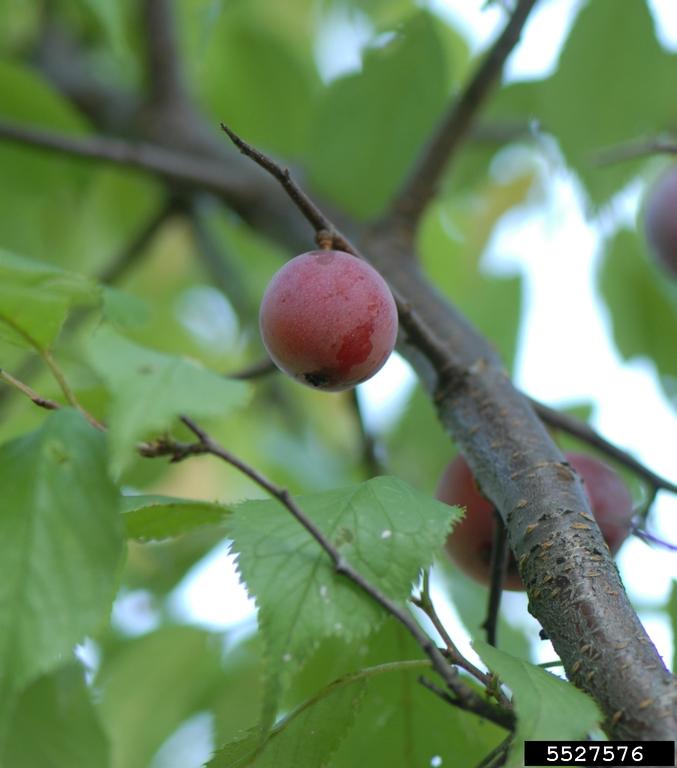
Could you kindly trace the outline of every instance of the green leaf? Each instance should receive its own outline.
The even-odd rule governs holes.
[[[3,93],[2,112],[3,118],[19,122],[41,122],[57,130],[84,132],[85,121],[72,104],[55,89],[38,73],[34,67],[24,66],[8,60],[2,60],[0,64],[0,89]],[[34,166],[37,170],[40,163],[45,161],[44,156],[35,160]]]
[[[665,379],[677,377],[677,358],[674,341],[677,336],[677,289],[650,261],[640,237],[628,230],[621,230],[608,245],[600,274],[601,290],[610,310],[614,339],[622,355],[627,359],[639,356],[649,357],[656,365],[661,376]]]
[[[50,675],[39,678],[19,696],[11,722],[6,748],[0,757],[0,764],[17,768],[45,768],[108,768],[110,762],[108,738],[103,729],[84,680],[83,670],[75,664],[71,664]]]
[[[146,323],[150,315],[150,311],[147,303],[138,297],[127,293],[116,288],[105,286],[103,290],[103,313],[106,320],[122,330],[134,328]]]
[[[267,653],[269,690],[264,712],[264,730],[272,720],[278,697],[292,673],[298,669],[322,638],[336,635],[347,639],[367,635],[382,621],[385,612],[346,578],[337,575],[328,556],[304,528],[277,501],[247,501],[236,508],[229,526],[241,576],[259,605],[259,622]],[[448,532],[455,510],[414,490],[394,477],[379,477],[355,487],[299,497],[296,502],[353,567],[366,579],[394,601],[404,604],[421,569],[429,565]]]
[[[433,757],[441,758],[441,765],[468,768],[478,765],[482,758],[501,742],[505,735],[504,731],[491,723],[448,705],[418,683],[421,674],[433,680],[432,675],[414,665],[403,664],[402,660],[416,660],[421,663],[422,651],[404,628],[391,618],[369,641],[369,648],[359,656],[360,664],[385,664],[395,660],[394,671],[367,680],[367,689],[359,716],[329,764],[330,768],[354,768],[358,766],[394,766],[405,768],[434,765]]]
[[[127,536],[142,542],[155,541],[177,537],[185,533],[204,526],[223,524],[229,513],[229,509],[221,504],[155,495],[135,495],[122,497],[122,507]]]
[[[80,3],[88,7],[98,20],[108,37],[117,57],[124,58],[129,55],[130,50],[125,31],[124,4],[120,2],[115,2],[111,3],[106,0],[80,0]]]
[[[448,65],[437,21],[429,13],[421,11],[412,16],[385,45],[368,49],[364,55],[362,71],[335,81],[325,90],[315,115],[309,155],[309,166],[313,185],[357,217],[368,218],[378,214],[404,177],[444,106],[448,96],[447,72]]]
[[[227,379],[203,368],[194,362],[157,352],[143,347],[122,337],[109,328],[104,327],[88,343],[88,356],[93,366],[104,380],[112,399],[109,415],[109,433],[112,467],[117,474],[125,467],[134,453],[137,441],[169,428],[176,417],[184,412],[197,417],[221,416],[246,403],[248,388],[244,383]]]
[[[209,37],[202,45],[198,55],[192,62],[193,79],[201,99],[215,117],[227,123],[248,141],[288,156],[299,156],[304,150],[308,141],[309,125],[319,85],[319,78],[309,51],[299,50],[298,40],[293,44],[285,40],[277,29],[250,11],[249,4],[229,3],[227,8],[211,26]],[[268,15],[274,14],[274,9],[268,8]]]
[[[506,768],[522,768],[523,744],[525,740],[576,740],[584,738],[590,731],[597,729],[603,718],[596,704],[591,698],[568,682],[557,677],[543,669],[501,651],[476,638],[472,644],[486,665],[511,689],[518,722]]]
[[[78,413],[65,409],[51,414],[38,431],[0,447],[0,486],[3,490],[3,504],[0,510],[0,560],[3,564],[3,577],[0,583],[0,703],[39,675],[52,669],[86,634],[95,632],[110,610],[123,554],[118,492],[107,475],[104,437]]]
[[[218,750],[208,764],[209,768],[281,768],[288,765],[297,768],[313,768],[327,764],[327,760],[335,750],[354,720],[364,693],[366,675],[358,673],[350,678],[337,681],[297,708],[278,723],[262,742],[259,729],[252,729],[235,741]]]
[[[50,153],[25,145],[4,141],[0,145],[0,165],[3,182],[0,186],[0,247],[63,264],[68,257],[67,247],[78,222],[76,201],[87,187],[90,171],[81,161],[62,154]],[[2,96],[0,111],[3,120],[22,125],[39,126],[71,135],[83,133],[87,125],[74,106],[39,75],[35,66],[22,66],[5,58],[0,63],[0,92]],[[1,15],[4,20],[12,10],[7,8]]]
[[[615,145],[659,134],[671,128],[677,117],[677,107],[674,97],[674,85],[677,78],[677,57],[662,48],[656,38],[653,20],[645,2],[628,3],[620,15],[617,0],[595,0],[584,5],[563,49],[557,69],[550,78],[536,82],[511,85],[498,96],[493,116],[535,118],[557,139],[568,163],[576,170],[594,203],[601,204],[629,181],[638,170],[638,161],[617,163],[600,167],[595,161],[596,154]]]
[[[112,768],[147,768],[153,756],[163,743],[183,721],[195,713],[208,708],[222,686],[229,685],[222,666],[222,638],[194,628],[177,626],[164,628],[126,643],[104,663],[96,680],[96,686],[101,695],[100,707],[112,744]],[[241,690],[243,703],[248,695],[246,690]]]
[[[50,346],[57,337],[72,306],[97,303],[100,299],[100,289],[95,283],[87,278],[32,259],[28,259],[0,250],[0,338],[20,346],[43,350]]]

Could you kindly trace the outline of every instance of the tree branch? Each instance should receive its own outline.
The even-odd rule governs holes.
[[[473,712],[479,716],[501,726],[507,730],[512,731],[515,727],[516,719],[514,713],[510,710],[503,710],[478,697],[473,696],[473,699],[465,699],[460,696],[453,697],[433,683],[422,676],[418,678],[418,682],[436,695],[449,705],[468,711]]]
[[[607,440],[587,424],[565,413],[556,410],[529,397],[529,401],[541,420],[550,426],[563,431],[598,449],[634,473],[655,488],[659,488],[677,494],[677,485],[655,473],[627,452]]]
[[[642,138],[600,150],[592,158],[593,165],[604,166],[657,154],[677,154],[677,142],[673,136]]]
[[[409,233],[383,226],[380,222],[365,236],[364,249],[390,284],[397,303],[403,339],[400,347],[428,388],[443,425],[451,432],[488,498],[502,514],[530,601],[530,609],[551,639],[570,679],[595,698],[606,715],[605,728],[614,739],[671,739],[677,729],[677,686],[631,607],[598,526],[594,522],[585,490],[527,401],[512,385],[493,346],[426,280],[417,266]],[[331,233],[339,231],[321,214],[315,223]],[[295,186],[288,173],[280,170],[275,175],[286,187]],[[306,219],[310,214],[306,203],[297,203]],[[276,166],[267,157],[265,165]],[[293,199],[304,201],[297,193]]]
[[[187,203],[186,207],[198,252],[198,255],[215,286],[222,291],[234,307],[238,316],[246,321],[254,320],[257,315],[257,305],[241,275],[228,258],[230,256],[216,239],[210,227],[207,213],[216,201],[203,195],[193,195]]]
[[[282,239],[290,248],[299,249],[308,243],[307,232],[298,226],[298,217],[290,216],[291,206],[287,197],[280,194],[278,186],[266,177],[255,178],[231,160],[214,152],[210,155],[187,152],[183,149],[169,149],[157,143],[132,142],[104,136],[72,136],[0,120],[0,138],[33,148],[84,159],[110,163],[157,176],[171,185],[173,193],[181,196],[186,189],[212,193],[225,203],[255,229],[260,229],[276,240]]]
[[[214,162],[149,143],[134,143],[110,137],[100,136],[69,136],[27,126],[0,121],[0,138],[57,153],[90,160],[96,160],[124,166],[156,175],[175,184],[207,190],[230,202],[243,195],[248,196],[248,191],[241,181],[227,168],[217,166]]]
[[[172,4],[173,0],[145,0],[143,18],[146,31],[145,37],[147,48],[147,69],[149,81],[150,106],[168,110],[180,108],[188,101],[179,54],[174,11]]]
[[[497,510],[492,510],[495,522],[490,561],[490,576],[489,593],[486,618],[481,626],[486,632],[488,645],[497,646],[498,619],[504,582],[507,569],[509,552],[506,528]]]
[[[516,7],[505,28],[457,99],[452,104],[418,159],[412,171],[393,200],[383,220],[385,226],[402,228],[412,237],[425,207],[435,194],[442,176],[448,168],[455,154],[461,146],[484,102],[501,75],[505,61],[519,40],[524,25],[537,0],[519,0]]]
[[[411,599],[411,602],[427,616],[445,644],[447,656],[451,663],[463,669],[471,675],[486,688],[487,692],[491,693],[502,706],[509,708],[510,702],[502,691],[496,677],[491,673],[485,673],[463,656],[447,631],[437,613],[430,594],[429,581],[429,571],[425,571],[423,575],[423,583],[420,596]]]
[[[61,405],[55,401],[43,397],[30,387],[4,370],[0,368],[0,378],[20,392],[28,397],[36,406],[49,410],[57,410],[61,408]]]

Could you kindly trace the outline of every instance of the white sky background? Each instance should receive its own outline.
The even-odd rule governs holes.
[[[547,206],[516,211],[508,215],[499,226],[483,259],[488,271],[523,274],[525,290],[523,319],[516,369],[516,384],[532,395],[557,407],[587,401],[594,405],[593,425],[606,437],[634,454],[658,473],[677,479],[677,416],[662,396],[651,363],[641,360],[624,363],[611,344],[608,316],[595,290],[594,271],[599,258],[599,239],[594,228],[586,221],[574,181],[564,174],[553,181]],[[174,612],[183,619],[216,628],[253,626],[253,606],[238,583],[224,544],[198,565],[174,597]],[[668,623],[654,611],[667,601],[672,579],[677,578],[677,554],[632,540],[625,544],[618,559],[624,582],[648,630],[668,664],[672,656],[672,639]],[[543,0],[528,24],[521,43],[509,61],[506,73],[510,79],[545,76],[556,66],[558,52],[581,3],[576,0]],[[368,25],[357,17],[336,17],[318,36],[318,58],[323,74],[329,78],[359,66],[359,49],[370,37]],[[405,401],[414,376],[398,355],[359,392],[374,427],[389,421]],[[504,23],[505,14],[498,4],[483,10],[484,0],[429,0],[425,5],[458,24],[477,52],[490,42]],[[677,543],[677,498],[660,493],[651,520],[655,535]],[[651,1],[660,41],[672,50],[677,50],[677,3],[673,0]],[[141,631],[134,595],[119,600],[114,620],[134,632]],[[531,632],[538,632],[533,619],[526,614],[526,596],[512,593],[504,596],[511,615],[524,615]],[[456,641],[462,633],[451,607],[437,588],[437,603]],[[633,217],[640,199],[636,191],[623,198],[623,209]],[[548,643],[536,643],[542,661],[555,658]],[[568,297],[577,296],[574,311]],[[321,54],[331,50],[331,59]]]

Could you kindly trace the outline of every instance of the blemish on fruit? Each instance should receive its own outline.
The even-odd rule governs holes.
[[[316,388],[326,388],[331,384],[332,380],[331,376],[324,372],[311,372],[301,374],[301,378],[309,385]]]
[[[346,371],[355,366],[365,361],[371,353],[373,346],[371,339],[374,328],[374,321],[369,321],[358,326],[347,335],[343,337],[341,345],[336,355],[336,357],[342,369]]]

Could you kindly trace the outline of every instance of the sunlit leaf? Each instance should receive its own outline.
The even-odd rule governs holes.
[[[228,515],[228,509],[221,504],[153,495],[123,496],[122,503],[123,517],[128,537],[143,541],[156,541],[175,537],[203,526],[223,524]]]
[[[56,267],[0,250],[0,337],[20,346],[41,350],[47,348],[57,337],[72,306],[97,303],[100,299],[100,290],[94,282],[79,274],[64,271]]]
[[[348,639],[369,634],[385,618],[383,609],[345,577],[337,575],[328,556],[304,528],[276,501],[248,501],[235,509],[229,527],[241,575],[259,607],[259,624],[265,640],[271,684],[264,720],[272,718],[277,697],[291,674],[300,666],[322,638],[335,635]],[[453,509],[414,490],[396,478],[380,477],[353,488],[299,497],[297,501],[301,508],[356,570],[386,595],[401,604],[406,600],[421,568],[427,566],[443,542],[454,513]]]
[[[419,12],[402,25],[385,43],[365,50],[362,70],[335,81],[326,91],[315,113],[310,158],[310,166],[314,185],[359,218],[367,218],[378,213],[409,169],[424,138],[431,129],[447,98],[447,64],[444,48],[434,18],[425,12]]]
[[[89,358],[109,389],[112,399],[109,416],[109,432],[112,466],[117,473],[125,466],[134,452],[136,441],[169,428],[176,417],[183,413],[196,416],[220,416],[246,403],[248,389],[245,383],[226,379],[188,360],[160,353],[143,347],[120,336],[109,328],[102,328],[89,343]]]

